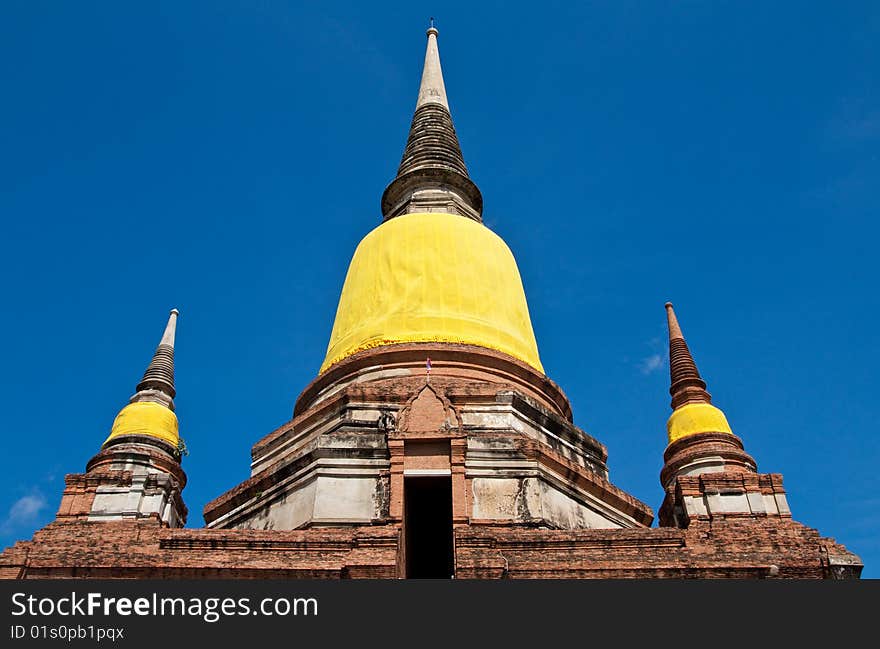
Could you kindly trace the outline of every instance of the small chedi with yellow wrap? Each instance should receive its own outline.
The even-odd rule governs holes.
[[[179,313],[175,308],[170,314],[163,336],[129,404],[120,410],[100,451],[88,463],[86,473],[66,475],[66,486],[58,513],[58,521],[126,521],[151,520],[167,527],[179,527],[185,524],[188,515],[181,494],[187,480],[179,462],[184,446],[178,431],[178,421],[175,413],[174,356],[175,332]]]
[[[178,313],[172,310],[164,335],[131,401],[120,411],[105,442],[82,474],[69,474],[56,520],[0,555],[0,576],[19,578],[112,577],[141,578],[858,578],[862,561],[841,545],[793,519],[780,474],[760,472],[722,410],[713,404],[671,305],[667,304],[671,406],[661,479],[662,499],[656,522],[652,508],[610,482],[607,447],[575,424],[570,403],[561,388],[545,374],[515,258],[505,242],[482,223],[483,196],[468,172],[452,120],[437,47],[438,30],[429,28],[423,73],[410,131],[396,175],[381,197],[382,221],[364,237],[351,258],[326,351],[315,351],[316,377],[301,391],[289,420],[253,444],[248,478],[205,505],[203,527],[185,528],[183,446],[174,409],[174,340]],[[662,417],[655,430],[663,436]]]

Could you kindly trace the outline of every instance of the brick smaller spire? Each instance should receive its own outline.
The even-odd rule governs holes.
[[[669,333],[670,393],[672,397],[671,407],[675,409],[687,403],[711,403],[711,396],[706,389],[706,384],[700,375],[694,360],[683,335],[671,302],[665,303]]]
[[[174,348],[178,309],[173,309],[170,313],[163,335],[149,365],[128,404],[119,411],[100,450],[87,464],[85,474],[68,474],[58,520],[85,519],[89,521],[109,521],[155,519],[169,527],[183,527],[188,512],[180,494],[186,483],[186,476],[180,463],[186,448],[179,434],[179,424],[174,411]]]

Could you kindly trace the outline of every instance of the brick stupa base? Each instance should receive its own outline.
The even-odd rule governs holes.
[[[19,542],[0,556],[0,578],[156,578],[183,579],[320,578],[399,578],[400,526],[388,525],[360,528],[286,531],[171,529],[154,520],[110,522],[55,522],[36,533],[32,541]],[[456,578],[807,578],[816,579],[853,577],[853,566],[834,559],[849,555],[843,547],[796,522],[776,520],[730,520],[694,524],[686,530],[671,528],[567,531],[496,526],[463,525],[455,530]]]
[[[140,515],[144,503],[178,492],[186,477],[144,452],[144,459],[159,474],[139,480],[123,467],[133,457],[128,449],[117,466],[110,460],[127,447],[111,444],[90,462],[87,473],[70,475],[56,521],[0,555],[0,577],[18,578],[399,578],[407,576],[406,485],[425,476],[448,481],[452,508],[449,523],[455,578],[837,578],[858,576],[862,564],[842,546],[790,518],[780,475],[755,473],[734,436],[698,435],[670,446],[660,528],[652,527],[652,510],[608,481],[606,447],[572,424],[569,404],[558,386],[523,363],[500,353],[462,345],[397,345],[356,355],[318,378],[298,400],[294,418],[253,446],[253,476],[205,506],[206,530],[175,527],[157,513]],[[712,473],[676,475],[701,448],[729,459]],[[134,503],[132,511],[105,509],[125,498]],[[430,378],[425,375],[424,357],[434,361]]]

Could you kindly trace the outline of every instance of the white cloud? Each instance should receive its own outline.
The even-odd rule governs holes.
[[[12,504],[6,517],[0,525],[0,529],[5,530],[10,530],[23,525],[32,524],[41,512],[49,504],[43,494],[36,490],[20,498]]]
[[[644,376],[650,374],[660,369],[663,364],[663,356],[659,354],[653,354],[642,360],[638,367]]]

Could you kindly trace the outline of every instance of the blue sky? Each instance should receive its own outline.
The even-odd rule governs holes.
[[[0,458],[0,547],[26,537],[53,518],[67,473],[83,472],[148,363],[171,306],[181,309],[177,353],[178,415],[190,454],[185,460],[190,526],[201,526],[203,505],[247,477],[251,445],[290,417],[295,400],[323,359],[346,266],[359,239],[380,222],[379,197],[399,164],[418,89],[428,16],[436,15],[447,91],[465,159],[485,198],[485,223],[505,239],[518,259],[544,367],[571,399],[576,423],[608,446],[611,480],[657,510],[668,406],[664,302],[671,299],[710,392],[764,472],[782,472],[795,518],[844,543],[865,560],[864,577],[880,577],[877,393],[878,342],[877,239],[880,126],[880,7],[875,3],[687,2],[473,3],[118,2],[54,3],[27,1],[0,6],[0,193],[4,368],[0,380],[4,452]]]

